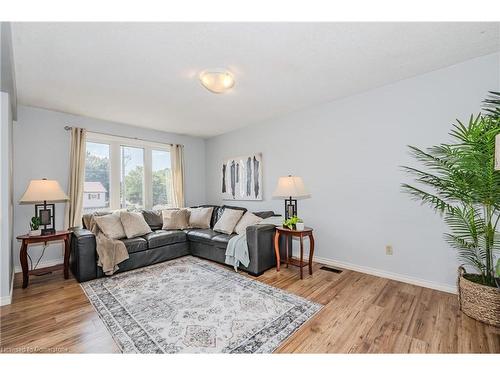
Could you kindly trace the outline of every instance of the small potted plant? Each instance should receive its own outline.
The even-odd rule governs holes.
[[[304,225],[302,220],[296,216],[292,216],[292,217],[286,220],[284,220],[283,225],[284,228],[288,228],[292,230],[302,230],[304,229]]]
[[[301,231],[304,230],[305,226],[303,220],[299,218],[297,218],[296,229],[297,230]]]
[[[39,228],[41,224],[41,221],[39,217],[32,217],[31,220],[30,225],[30,229],[31,229],[29,233],[30,236],[37,236],[41,235],[41,231]]]

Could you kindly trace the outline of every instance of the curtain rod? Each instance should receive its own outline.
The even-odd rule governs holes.
[[[172,143],[168,143],[153,141],[136,137],[120,136],[114,134],[102,132],[90,131],[89,132],[97,134],[105,135],[114,137],[118,137],[130,139],[143,141],[147,142],[162,143],[168,145],[173,146],[176,145]],[[64,126],[64,130],[68,131],[72,129],[72,127],[70,126]],[[185,145],[179,144],[178,145],[183,147]]]

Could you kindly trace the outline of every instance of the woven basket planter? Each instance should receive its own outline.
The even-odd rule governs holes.
[[[459,306],[462,312],[468,316],[479,321],[498,327],[500,327],[500,289],[494,287],[482,285],[468,280],[464,277],[465,273],[465,269],[459,266],[458,289]]]

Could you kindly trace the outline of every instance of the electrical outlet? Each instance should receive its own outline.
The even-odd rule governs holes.
[[[386,251],[386,255],[393,255],[393,249],[392,245],[386,245],[385,249]]]

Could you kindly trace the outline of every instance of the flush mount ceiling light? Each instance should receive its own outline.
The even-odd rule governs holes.
[[[228,91],[234,86],[235,82],[233,75],[229,71],[223,70],[207,70],[200,73],[199,78],[202,85],[208,90],[214,93],[220,94]]]

